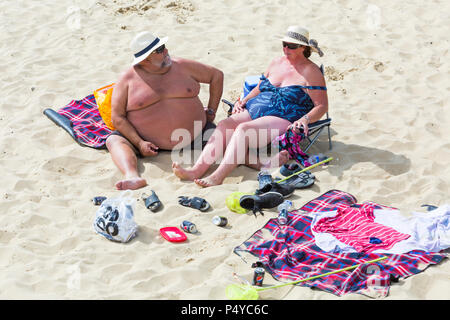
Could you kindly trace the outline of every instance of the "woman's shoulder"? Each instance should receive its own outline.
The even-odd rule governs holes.
[[[269,67],[277,67],[281,65],[286,62],[286,58],[283,56],[278,56],[274,58],[273,58],[271,62],[270,63]]]
[[[306,78],[309,83],[323,83],[319,85],[324,85],[325,81],[324,80],[324,75],[318,65],[311,61],[311,63],[306,66],[304,70],[304,77]]]
[[[319,66],[315,63],[313,61],[309,60],[311,62],[306,66],[305,70],[309,72],[318,72],[322,73],[322,72]]]

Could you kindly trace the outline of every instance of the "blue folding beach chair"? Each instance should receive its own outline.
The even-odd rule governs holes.
[[[327,111],[325,119],[316,121],[316,122],[309,124],[309,134],[306,138],[308,141],[308,145],[302,150],[306,153],[311,146],[312,146],[319,136],[326,127],[328,131],[329,151],[332,147],[330,127],[331,123],[331,119]],[[253,88],[257,86],[260,76],[254,75],[246,76],[242,94],[241,95],[241,99],[245,97]],[[221,101],[229,106],[228,115],[231,116],[234,105],[233,103],[225,99]],[[322,64],[319,69],[324,73],[323,66]]]

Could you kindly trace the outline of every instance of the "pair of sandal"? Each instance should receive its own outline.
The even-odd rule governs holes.
[[[279,184],[284,184],[293,185],[297,189],[303,189],[309,187],[313,185],[315,181],[315,177],[310,171],[306,171],[292,176],[294,174],[304,169],[297,163],[292,163],[290,164],[285,164],[281,167],[280,172],[284,176],[286,177],[293,176]],[[275,182],[283,179],[277,178],[276,177]]]
[[[313,185],[315,181],[315,177],[310,171],[306,171],[292,177],[278,184],[285,185],[289,185],[294,186],[295,189],[303,189],[309,187]],[[283,180],[280,178],[275,178],[275,181],[273,180],[271,175],[267,173],[260,171],[258,174],[259,190],[262,190],[267,185],[274,183],[278,183],[279,180]],[[283,165],[279,172],[286,177],[290,176],[295,173],[302,170],[302,167],[296,163],[288,165],[288,164]]]
[[[207,211],[211,206],[210,205],[205,199],[198,197],[194,197],[190,198],[185,196],[179,196],[178,199],[179,204],[188,207],[192,208],[197,209],[203,212]]]
[[[180,196],[178,201],[181,205],[197,209],[201,211],[207,211],[210,207],[210,205],[205,199],[197,197],[189,198],[184,196]],[[142,194],[142,198],[144,201],[145,207],[153,212],[158,211],[162,204],[155,192],[155,191],[151,190],[151,194],[148,196],[146,193]]]

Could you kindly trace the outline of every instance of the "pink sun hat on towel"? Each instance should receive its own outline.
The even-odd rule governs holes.
[[[145,59],[155,50],[163,45],[168,41],[168,37],[160,38],[147,31],[143,31],[136,35],[131,44],[131,48],[134,54],[134,59],[132,64],[133,66],[137,64]]]

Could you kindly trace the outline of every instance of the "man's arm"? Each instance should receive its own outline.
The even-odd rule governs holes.
[[[150,142],[144,141],[139,135],[134,127],[129,121],[126,116],[127,114],[126,110],[128,93],[128,85],[127,76],[125,73],[116,84],[114,88],[111,100],[111,119],[113,126],[131,142],[140,152],[144,156],[149,156],[156,155],[157,147]]]
[[[180,63],[190,74],[194,79],[200,83],[205,83],[209,84],[209,99],[207,108],[213,110],[214,114],[207,114],[208,121],[213,121],[223,92],[223,87],[224,75],[222,71],[214,67],[197,62],[192,60],[184,59],[180,59]]]

